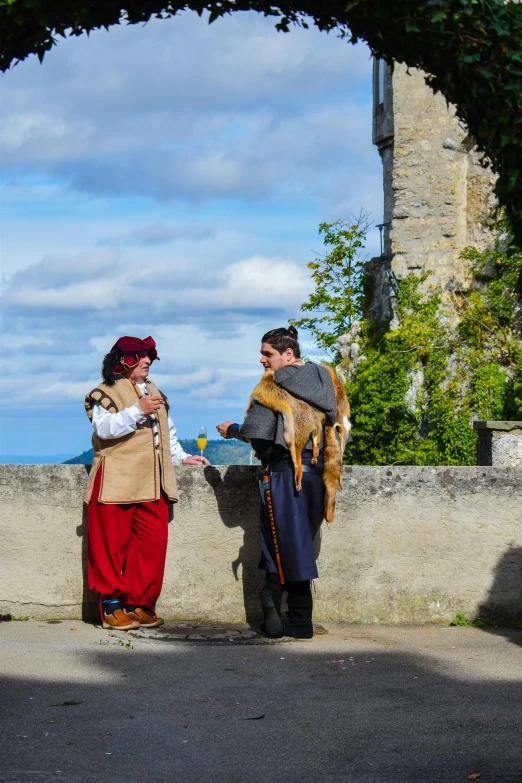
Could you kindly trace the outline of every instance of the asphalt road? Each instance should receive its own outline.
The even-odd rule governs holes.
[[[182,642],[133,641],[128,649],[99,628],[77,622],[48,623],[38,621],[0,623],[0,783],[54,782],[83,783],[150,781],[168,783],[453,783],[479,772],[479,783],[522,781],[522,631],[437,627],[337,627],[310,642],[265,646],[213,646]]]

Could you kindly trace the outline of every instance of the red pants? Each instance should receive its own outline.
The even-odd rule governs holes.
[[[133,504],[103,504],[98,502],[102,473],[101,466],[96,476],[88,509],[88,585],[90,590],[104,597],[123,597],[129,605],[153,606],[160,594],[163,582],[168,536],[168,503],[162,495],[158,501]]]

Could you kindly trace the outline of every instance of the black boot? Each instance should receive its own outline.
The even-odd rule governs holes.
[[[290,582],[285,585],[288,592],[287,604],[288,606],[288,619],[283,622],[283,635],[292,637],[298,639],[312,639],[314,634],[312,620],[313,603],[310,582],[308,581]]]
[[[283,589],[277,574],[267,572],[265,584],[260,594],[260,599],[264,616],[264,621],[259,630],[265,635],[272,638],[279,638],[283,636],[283,626],[280,615],[280,611]]]

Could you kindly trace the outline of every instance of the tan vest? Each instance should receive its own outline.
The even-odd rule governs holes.
[[[178,498],[175,474],[171,458],[168,419],[168,401],[151,380],[146,380],[149,394],[163,397],[165,404],[156,413],[159,436],[159,459],[154,444],[154,434],[150,418],[143,424],[138,424],[136,431],[122,437],[113,439],[102,439],[93,434],[94,461],[83,498],[87,502],[91,501],[92,490],[97,472],[102,469],[102,482],[98,502],[110,504],[138,503],[159,500],[161,488],[171,502],[177,502]],[[101,383],[85,397],[85,406],[88,417],[92,421],[92,409],[97,402],[113,414],[135,404],[143,396],[136,384],[125,378],[121,378],[112,386]]]

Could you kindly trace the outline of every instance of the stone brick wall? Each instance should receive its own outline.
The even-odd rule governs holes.
[[[522,468],[522,421],[474,421],[473,426],[478,433],[477,452],[477,465],[484,466],[515,467]]]
[[[378,147],[383,163],[384,223],[390,225],[384,229],[384,259],[375,260],[373,267],[391,268],[398,278],[425,269],[432,271],[429,283],[441,283],[446,290],[468,288],[469,276],[465,263],[458,258],[461,250],[470,243],[483,249],[491,239],[487,224],[494,205],[493,187],[495,179],[491,171],[480,166],[479,159],[465,128],[456,115],[454,107],[448,105],[442,95],[435,95],[425,82],[424,73],[395,63],[394,70],[385,65],[384,90],[377,88],[378,66],[374,70],[374,110],[373,141]],[[379,321],[390,316],[390,289],[377,272],[373,314]]]

